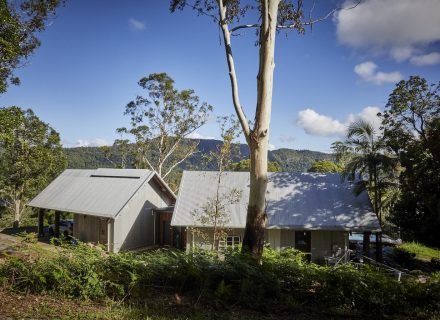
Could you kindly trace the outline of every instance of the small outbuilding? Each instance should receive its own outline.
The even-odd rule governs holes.
[[[382,231],[366,191],[358,196],[354,196],[352,183],[341,180],[340,174],[302,173],[277,172],[268,174],[268,184],[266,196],[268,221],[266,235],[266,242],[271,246],[278,249],[290,247],[296,248],[308,254],[312,261],[322,261],[326,257],[330,257],[347,250],[350,232],[369,233]],[[219,172],[197,171],[185,171],[182,178],[177,201],[171,223],[175,227],[187,227],[186,243],[187,251],[196,246],[209,246],[194,230],[201,229],[212,236],[212,225],[202,224],[195,214],[216,196],[219,177]],[[227,236],[223,245],[235,245],[242,242],[246,220],[250,178],[249,172],[223,172],[220,181],[219,195],[227,194],[234,190],[239,190],[241,194],[240,200],[226,206],[226,210],[230,216],[225,225],[227,229]]]
[[[39,233],[42,233],[44,210],[55,210],[55,224],[59,223],[61,212],[74,213],[73,236],[84,242],[100,243],[107,246],[108,251],[116,252],[159,244],[161,240],[159,236],[160,222],[155,213],[159,208],[169,208],[173,206],[176,199],[174,194],[164,181],[153,171],[138,169],[107,169],[85,170],[67,169],[52,182],[27,205],[39,209]]]

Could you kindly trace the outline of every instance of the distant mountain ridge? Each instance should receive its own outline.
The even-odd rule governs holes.
[[[306,172],[316,160],[334,160],[334,155],[316,151],[304,150],[296,150],[285,148],[269,151],[269,160],[278,162],[283,171],[294,172]],[[72,148],[64,148],[68,163],[68,168],[75,169],[93,169],[101,167],[115,167],[114,163],[120,163],[120,156],[115,152],[107,159],[101,147],[76,147]],[[189,158],[178,167],[183,170],[211,170],[215,169],[215,165],[203,162],[203,156],[216,149],[223,142],[219,140],[203,139],[199,141],[198,152]],[[240,154],[235,161],[249,158],[249,150],[247,144],[240,144]]]

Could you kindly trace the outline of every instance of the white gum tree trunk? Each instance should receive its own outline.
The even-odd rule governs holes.
[[[245,231],[243,242],[243,251],[248,252],[255,258],[260,260],[263,249],[265,228],[267,221],[266,209],[267,166],[269,135],[269,129],[271,113],[273,85],[275,40],[276,36],[278,7],[280,0],[261,0],[261,17],[259,58],[259,70],[257,78],[257,102],[254,125],[252,129],[250,129],[239,100],[237,80],[231,46],[229,29],[226,20],[226,10],[222,0],[218,0],[220,15],[220,24],[223,33],[232,91],[234,106],[239,119],[250,150],[251,165],[250,170],[250,190]]]

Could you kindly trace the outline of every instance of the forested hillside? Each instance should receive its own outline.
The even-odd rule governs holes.
[[[108,153],[102,147],[77,147],[75,148],[64,148],[68,162],[68,168],[82,169],[89,168],[91,169],[101,167],[115,167],[121,163],[121,157],[117,149],[112,147]],[[298,172],[306,172],[316,160],[322,160],[326,159],[331,160],[335,159],[333,155],[315,151],[305,150],[279,149],[273,151],[269,151],[269,160],[278,162],[281,166],[283,171]],[[215,150],[222,141],[216,140],[201,140],[198,147],[199,151],[184,162],[180,167],[181,169],[194,170],[211,170],[215,169],[215,165],[205,159],[208,153]],[[239,154],[235,160],[237,161],[248,158],[249,154],[247,145],[241,144]],[[132,163],[129,159],[128,164]]]

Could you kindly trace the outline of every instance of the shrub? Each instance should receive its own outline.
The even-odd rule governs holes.
[[[284,250],[280,252],[270,249],[265,250],[262,265],[255,264],[249,257],[241,255],[238,250],[229,250],[221,257],[205,251],[195,251],[189,254],[178,251],[162,249],[139,254],[131,253],[108,254],[83,244],[75,246],[62,245],[55,253],[26,254],[18,256],[8,256],[0,265],[0,281],[14,290],[25,292],[50,292],[64,296],[95,300],[108,299],[143,299],[157,293],[175,293],[184,294],[206,303],[237,304],[248,308],[270,311],[286,311],[308,306],[325,310],[334,310],[371,316],[398,315],[402,317],[420,317],[433,315],[440,310],[440,273],[434,274],[423,284],[413,277],[407,277],[398,282],[388,274],[369,266],[364,266],[358,269],[350,265],[341,265],[335,268],[320,266],[306,262],[303,254],[293,249]],[[29,243],[30,253],[33,245]]]

